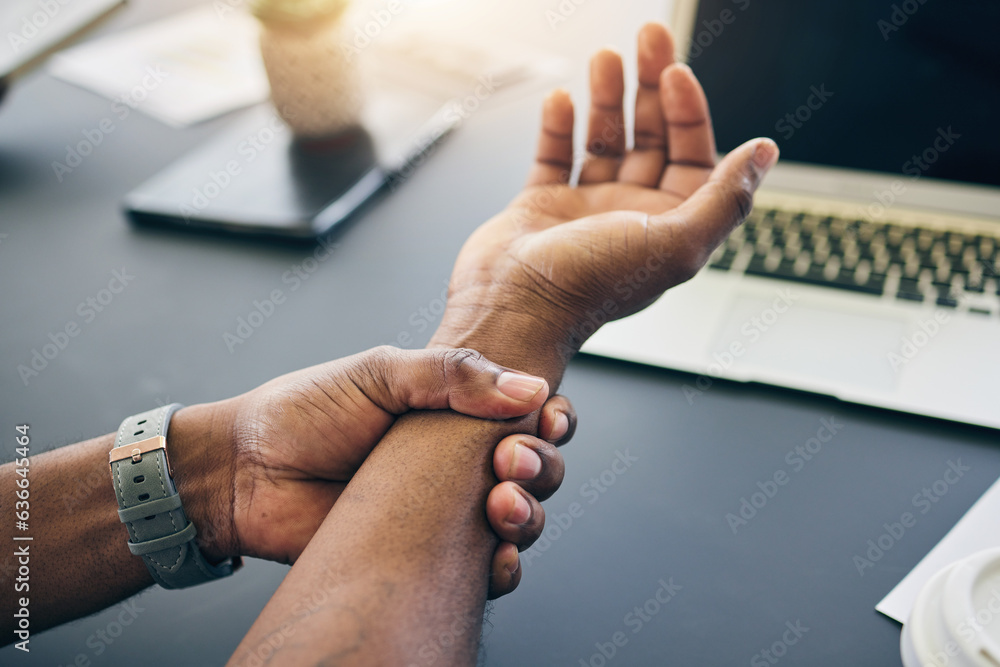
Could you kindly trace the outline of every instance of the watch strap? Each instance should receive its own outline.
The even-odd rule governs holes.
[[[217,565],[209,564],[202,555],[195,540],[197,533],[195,526],[187,518],[172,478],[166,446],[167,434],[171,417],[182,405],[172,404],[126,418],[121,424],[110,457],[113,484],[118,503],[119,518],[128,529],[128,547],[132,553],[142,557],[154,580],[164,588],[172,589],[188,587],[230,575],[238,565],[229,559]]]

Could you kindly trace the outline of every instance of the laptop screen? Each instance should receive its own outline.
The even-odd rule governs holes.
[[[836,0],[825,2],[794,0],[701,0],[692,32],[688,62],[703,84],[711,104],[719,151],[728,151],[749,138],[760,135],[771,136],[780,144],[783,160],[1000,186],[1000,3],[995,0]]]

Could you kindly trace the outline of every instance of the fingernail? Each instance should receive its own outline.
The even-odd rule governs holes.
[[[507,522],[514,525],[521,525],[527,522],[531,514],[531,509],[529,504],[525,498],[519,493],[515,492],[515,500],[506,518]]]
[[[545,386],[546,382],[543,378],[536,377],[513,372],[505,371],[497,377],[496,385],[499,391],[505,395],[518,401],[527,402],[531,401],[539,392]]]
[[[767,171],[773,166],[777,159],[778,155],[778,149],[775,143],[769,139],[765,139],[757,144],[752,160],[759,171],[763,172]]]
[[[510,468],[510,475],[513,480],[525,481],[534,479],[541,472],[542,466],[542,461],[535,451],[521,444],[515,445]]]
[[[569,420],[567,415],[560,411],[556,416],[552,431],[550,435],[549,439],[553,441],[557,441],[565,436],[569,429]]]

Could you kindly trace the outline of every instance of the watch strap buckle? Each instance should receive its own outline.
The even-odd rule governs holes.
[[[111,449],[109,455],[109,466],[117,462],[129,459],[134,463],[140,463],[144,454],[160,449],[164,450],[165,456],[167,451],[166,446],[166,438],[163,436],[155,436],[135,443],[122,445]],[[172,475],[172,471],[170,468],[169,457],[167,456],[167,462],[168,474]]]

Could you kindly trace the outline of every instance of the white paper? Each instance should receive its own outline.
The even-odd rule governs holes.
[[[139,110],[170,125],[183,127],[268,99],[269,87],[259,49],[259,24],[242,10],[216,11],[216,3],[64,51],[52,59],[51,74]],[[523,46],[445,31],[420,21],[417,11],[393,24],[372,41],[370,53],[355,32],[373,19],[359,10],[343,19],[357,29],[347,31],[348,47],[362,53],[376,79],[396,82],[443,99],[458,97],[476,108],[518,96],[565,77],[569,65],[566,59]]]
[[[183,127],[268,99],[269,87],[259,50],[259,28],[255,19],[241,11],[218,12],[211,6],[205,6],[63,51],[54,57],[49,69],[54,76],[96,92],[176,127]]]
[[[482,101],[519,97],[544,85],[567,78],[572,68],[568,59],[521,44],[509,43],[482,35],[468,35],[412,21],[395,29],[372,48],[372,64],[379,77],[400,82],[446,98],[480,97]]]
[[[1000,480],[997,480],[946,535],[888,595],[878,603],[876,610],[904,624],[920,592],[933,575],[950,564],[980,551],[1000,546],[1000,526],[997,521],[1000,516]]]

